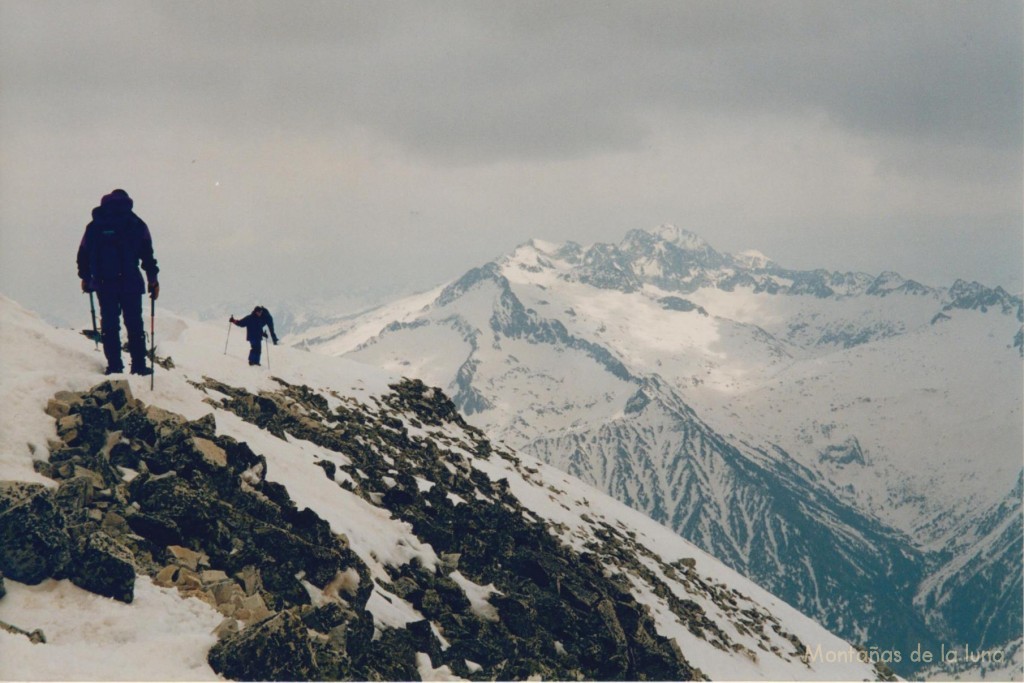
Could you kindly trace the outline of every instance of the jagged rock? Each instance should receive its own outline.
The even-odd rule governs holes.
[[[337,602],[330,602],[309,611],[303,616],[304,623],[311,629],[328,635],[334,647],[348,653],[359,653],[368,648],[374,633],[373,617],[367,612],[354,610],[350,605]]]
[[[218,641],[238,634],[240,629],[239,628],[238,620],[227,616],[212,632],[217,637]]]
[[[240,581],[247,596],[251,596],[257,593],[262,587],[262,580],[260,576],[259,570],[252,566],[247,566],[235,573],[234,577]]]
[[[372,662],[363,678],[370,680],[412,681],[421,679],[415,660],[416,652],[415,645],[411,634],[405,629],[388,629],[383,630],[379,638],[372,642],[368,659]]]
[[[187,425],[194,435],[207,439],[211,439],[215,438],[216,432],[216,421],[213,413],[209,413],[201,418],[187,423]]]
[[[243,680],[317,680],[323,678],[314,653],[314,646],[307,629],[301,618],[293,611],[286,611],[277,614],[234,635],[228,635],[213,646],[208,655],[208,662],[215,672],[228,679]]]
[[[66,435],[72,432],[75,432],[83,426],[83,418],[81,414],[77,414],[71,415],[69,414],[57,420],[57,433],[67,442]]]
[[[34,496],[47,489],[42,484],[13,481],[0,481],[0,514],[13,507],[30,499]]]
[[[54,502],[52,492],[39,485],[19,485],[15,483],[3,482],[0,486],[0,564],[0,571],[13,580],[34,585],[50,577],[61,578],[71,558],[71,539],[66,531],[64,517],[60,509]]]
[[[182,568],[176,565],[169,565],[158,571],[153,580],[156,585],[164,587],[173,587],[177,585],[177,581]]]
[[[236,595],[232,598],[235,609],[233,615],[235,618],[246,623],[250,623],[260,621],[273,613],[267,606],[261,595],[257,594],[241,597]]]
[[[93,398],[100,404],[109,404],[113,406],[115,410],[120,410],[133,401],[133,397],[129,383],[125,380],[108,380],[90,389],[87,395]]]
[[[187,423],[187,420],[181,416],[153,405],[147,405],[144,410],[145,417],[154,424],[161,425],[181,426]]]
[[[108,510],[104,515],[101,524],[101,529],[105,531],[113,537],[123,536],[132,532],[124,517],[112,510]]]
[[[105,533],[100,531],[92,534],[82,541],[75,558],[70,574],[71,581],[85,590],[128,603],[133,602],[136,571],[131,551]]]
[[[200,572],[200,579],[203,583],[208,585],[210,584],[221,583],[227,581],[231,581],[227,574],[220,570],[207,569]]]
[[[318,460],[315,464],[323,469],[327,477],[333,481],[335,478],[337,468],[335,464],[328,460]]]
[[[49,400],[44,411],[47,415],[59,420],[67,416],[70,411],[70,405],[67,403],[54,398]]]
[[[78,465],[75,465],[73,478],[84,478],[89,480],[93,487],[93,489],[100,489],[104,488],[106,481],[103,475],[89,468]]]
[[[461,557],[461,553],[441,553],[439,558],[441,567],[446,574],[450,574],[458,569]]]
[[[125,467],[131,469],[138,469],[140,459],[141,445],[137,442],[127,442],[123,437],[122,431],[122,438],[116,443],[112,445],[108,453],[108,458],[111,464],[115,466]]]
[[[185,567],[193,571],[197,571],[200,564],[208,563],[208,559],[202,553],[177,545],[167,546],[167,550],[178,565]]]
[[[135,511],[125,518],[130,529],[135,533],[160,546],[176,545],[182,542],[182,535],[175,522],[162,516],[148,514]]]
[[[108,432],[115,421],[117,416],[117,411],[111,404],[93,405],[84,400],[82,404],[72,409],[72,414],[64,420],[71,418],[80,418],[80,425],[74,430],[78,433],[74,443],[65,438],[69,445],[76,445],[86,448],[90,453],[95,454],[100,452],[105,444]]]
[[[232,605],[232,610],[238,606],[235,602],[236,596],[240,602],[245,597],[243,588],[233,580],[227,578],[226,580],[211,584],[204,580],[204,585],[210,590],[214,597],[218,606]]]
[[[226,451],[218,446],[213,442],[207,439],[199,437],[194,437],[193,442],[195,447],[201,455],[206,463],[219,467],[226,467],[228,463],[227,455]]]
[[[75,476],[62,482],[54,494],[54,501],[67,517],[76,518],[81,516],[92,503],[95,489],[93,477],[84,476]]]

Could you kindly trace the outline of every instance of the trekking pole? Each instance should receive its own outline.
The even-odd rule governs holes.
[[[97,328],[94,295],[92,291],[89,292],[89,293],[93,332],[93,337],[95,344],[95,349],[98,350],[99,334]]]
[[[266,341],[267,349],[267,367],[269,373],[271,368],[270,361],[270,341],[269,339],[265,337]]]
[[[228,347],[228,343],[230,336],[231,329],[233,325],[233,323],[229,320],[228,332],[225,344],[224,353],[224,355],[226,355]]]
[[[151,384],[150,389],[153,390],[154,386],[156,358],[155,353],[155,300],[151,295],[151,330],[150,334],[151,348]]]

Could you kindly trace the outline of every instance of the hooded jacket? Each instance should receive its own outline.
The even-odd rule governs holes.
[[[246,328],[246,337],[250,344],[258,345],[262,343],[263,335],[263,328],[268,326],[273,343],[278,344],[278,339],[275,333],[273,319],[267,308],[258,307],[250,314],[241,319],[234,320],[235,325]],[[255,310],[260,310],[263,315],[257,315]]]
[[[116,190],[101,199],[101,205],[92,210],[93,219],[87,226],[79,247],[77,261],[79,278],[86,282],[91,290],[101,292],[143,293],[147,290],[138,265],[145,271],[149,286],[156,284],[159,270],[154,256],[151,236],[147,225],[132,212],[133,202],[124,190]]]

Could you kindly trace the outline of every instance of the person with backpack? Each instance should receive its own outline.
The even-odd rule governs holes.
[[[100,302],[102,343],[107,362],[106,375],[124,372],[121,354],[120,320],[123,314],[133,375],[151,375],[153,370],[147,364],[146,345],[142,312],[142,294],[148,291],[154,302],[159,294],[158,269],[149,228],[133,211],[133,201],[124,189],[116,189],[101,199],[100,205],[92,210],[92,220],[87,226],[78,250],[77,265],[82,291],[97,294]],[[145,284],[139,269],[140,264],[146,276]]]
[[[241,319],[236,319],[232,314],[230,322],[247,330],[246,337],[250,344],[249,366],[257,366],[261,365],[262,340],[267,337],[267,333],[263,330],[264,326],[268,327],[273,344],[278,345],[278,339],[274,330],[273,318],[267,309],[258,305],[253,310],[251,314]]]

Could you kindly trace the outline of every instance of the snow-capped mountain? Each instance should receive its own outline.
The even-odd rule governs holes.
[[[442,386],[472,423],[509,444],[603,489],[675,530],[845,636],[857,642],[1000,647],[1021,639],[1022,325],[1022,299],[997,288],[959,281],[947,288],[929,287],[891,272],[877,274],[788,270],[759,252],[725,255],[691,232],[667,226],[630,232],[620,244],[553,244],[534,239],[506,257],[484,265],[445,287],[302,333],[291,341],[313,351],[360,360]]]
[[[622,679],[863,680],[885,676],[896,652],[860,651],[667,529],[555,468],[494,442],[465,421],[441,390],[369,366],[280,347],[270,350],[273,373],[246,365],[244,343],[222,353],[222,328],[166,314],[159,316],[155,388],[147,377],[102,377],[103,357],[77,332],[53,328],[0,296],[0,400],[5,408],[0,443],[0,678],[7,680],[415,680]]]

